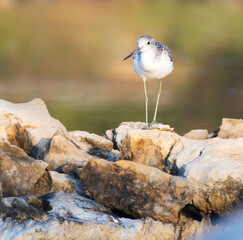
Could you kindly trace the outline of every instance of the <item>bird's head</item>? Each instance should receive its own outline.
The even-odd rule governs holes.
[[[138,40],[138,49],[141,51],[143,51],[150,47],[155,41],[150,35],[145,35],[141,36]]]
[[[153,38],[151,36],[147,35],[145,35],[141,36],[138,40],[138,48],[136,49],[130,54],[125,58],[122,60],[125,60],[129,58],[134,54],[137,52],[142,51],[146,51],[146,49],[149,49],[154,42],[155,42]]]

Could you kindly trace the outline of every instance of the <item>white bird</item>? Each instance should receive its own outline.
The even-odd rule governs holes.
[[[155,41],[151,36],[147,35],[142,35],[138,40],[138,48],[125,58],[123,60],[130,58],[133,54],[133,66],[134,70],[142,79],[144,83],[145,102],[146,114],[146,128],[148,128],[148,99],[146,85],[146,80],[153,79],[160,79],[160,84],[156,104],[155,111],[152,123],[156,122],[156,118],[162,85],[162,79],[173,71],[173,62],[170,50],[166,45]]]

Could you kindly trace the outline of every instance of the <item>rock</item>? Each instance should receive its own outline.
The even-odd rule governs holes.
[[[90,154],[98,157],[107,159],[111,161],[115,161],[119,153],[118,151],[114,151],[113,148],[113,142],[108,139],[95,134],[91,134],[85,131],[71,131],[73,132],[69,132],[69,136],[73,139],[74,139],[77,145],[83,150]]]
[[[105,205],[122,211],[137,218],[151,217],[164,223],[171,223],[176,224],[178,217],[178,213],[186,204],[190,202],[193,196],[193,189],[190,183],[182,178],[169,175],[158,169],[128,161],[120,161],[113,163],[100,159],[97,160],[89,161],[83,169],[79,171],[80,180],[85,189],[85,193],[93,199],[97,200]]]
[[[43,147],[58,129],[63,132],[67,132],[66,131],[65,127],[57,120],[51,117],[48,111],[44,102],[40,99],[35,99],[29,102],[19,104],[12,103],[4,100],[0,100],[0,120],[1,124],[0,129],[0,137],[7,140],[12,144],[24,149],[26,153],[30,155],[35,158],[39,153]]]
[[[41,201],[49,204],[49,206],[44,213],[38,209],[33,211],[33,213],[37,212],[43,213],[44,217],[44,222],[42,215],[38,218],[32,218],[32,215],[24,214],[24,220],[16,222],[14,215],[14,211],[7,214],[5,219],[1,218],[0,221],[0,239],[13,239],[17,240],[34,239],[59,240],[60,239],[78,239],[87,240],[91,239],[128,240],[153,239],[174,240],[174,227],[170,224],[163,224],[159,221],[155,221],[149,218],[143,220],[118,217],[110,212],[110,210],[101,204],[86,198],[79,196],[62,192],[57,192],[40,197]],[[27,202],[21,199],[23,207],[28,206]],[[10,199],[5,199],[7,205]],[[33,207],[29,205],[31,211]],[[30,217],[26,220],[26,215]]]
[[[50,192],[57,191],[62,191],[70,193],[76,193],[75,188],[75,183],[69,179],[67,175],[58,173],[54,171],[48,171],[44,173],[44,174],[38,181],[35,186],[33,193],[35,195],[42,195]]]
[[[4,140],[0,140],[0,181],[2,188],[2,193],[3,197],[10,196],[18,196],[31,194],[35,185],[39,179],[45,172],[46,167],[49,165],[44,162],[39,160],[36,160],[30,157],[21,149],[16,146],[10,144]]]
[[[28,219],[33,219],[37,220],[42,221],[46,220],[46,213],[33,206],[28,204],[28,203],[24,198],[16,197],[8,197],[0,200],[0,219],[4,220],[7,218],[12,218],[10,219],[15,220],[18,222],[22,222]],[[2,235],[0,230],[0,236]]]
[[[184,136],[185,138],[194,139],[207,139],[209,138],[208,131],[205,129],[195,129],[197,130],[192,130],[185,134]]]
[[[235,207],[239,205],[243,199],[243,138],[239,138],[235,139],[218,139],[213,143],[206,146],[201,150],[199,155],[182,165],[180,171],[180,175],[192,182],[195,188],[195,193],[193,200],[194,205],[202,211],[211,213],[222,214],[233,211]],[[176,156],[179,158],[183,151]]]
[[[122,143],[121,149],[121,153],[118,157],[118,159],[130,160],[131,161],[142,164],[159,168],[162,170],[164,169],[166,164],[165,160],[170,152],[171,149],[176,142],[180,140],[180,136],[175,133],[167,131],[162,131],[154,129],[155,130],[128,130],[127,134]]]
[[[130,129],[141,130],[145,129],[146,128],[146,124],[143,122],[123,122],[116,128],[112,130],[107,130],[106,133],[106,137],[114,143],[115,148],[116,148],[120,149],[122,142],[125,137]],[[170,125],[166,125],[159,123],[154,123],[151,127],[151,129],[157,129],[161,131],[168,131],[173,132],[174,129],[169,126]]]
[[[211,225],[211,222],[209,217],[202,218],[201,220],[196,220],[190,217],[183,213],[180,214],[180,219],[176,228],[176,235],[175,239],[186,240],[204,239],[203,237],[208,233],[216,228]]]
[[[197,140],[181,137],[180,140],[175,143],[172,148],[166,162],[170,173],[174,175],[179,175],[179,174],[181,167],[197,158],[201,153],[203,149],[207,146],[215,143],[219,141],[221,139],[219,138],[215,138],[203,140]]]
[[[70,138],[66,135],[59,131],[58,130],[43,149],[39,157],[39,159],[41,159],[48,163],[48,169],[51,170],[56,170],[59,168],[63,167],[64,165],[72,163],[75,166],[82,167],[85,165],[87,161],[94,159],[95,158],[84,151]]]
[[[109,140],[105,138],[95,134],[91,134],[85,131],[71,131],[70,133],[69,131],[69,136],[73,138],[82,149],[87,151],[87,152],[91,150],[92,149],[98,149],[107,151],[111,151],[113,148],[113,143]]]
[[[242,138],[243,136],[243,119],[237,119],[227,118],[223,118],[220,126],[218,131],[217,132],[217,136],[221,138]]]

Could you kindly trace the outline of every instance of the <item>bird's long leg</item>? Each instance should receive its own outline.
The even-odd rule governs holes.
[[[144,84],[144,89],[145,97],[145,101],[146,115],[146,127],[148,130],[148,99],[146,85],[146,80],[143,80]]]
[[[153,121],[154,122],[156,122],[156,119],[158,107],[160,96],[162,85],[162,79],[160,79],[160,84],[158,92],[156,105],[155,110]]]

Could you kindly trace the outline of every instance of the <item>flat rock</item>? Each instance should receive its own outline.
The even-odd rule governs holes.
[[[124,212],[137,218],[151,217],[164,223],[171,223],[176,224],[178,217],[178,212],[187,204],[192,200],[193,194],[193,187],[188,181],[182,178],[170,175],[156,168],[147,166],[124,160],[113,163],[100,159],[97,160],[89,161],[83,169],[79,171],[80,181],[84,188],[87,195],[111,208],[114,208]]]
[[[208,139],[209,137],[208,131],[205,129],[194,129],[196,130],[192,130],[185,134],[183,137],[193,139]]]
[[[27,205],[30,209],[34,208],[23,199],[19,200],[18,198],[10,199],[9,198],[5,199],[5,206],[12,206],[11,202],[15,201],[19,207],[17,210],[19,216],[25,216],[22,220],[17,219],[17,223],[14,213],[16,208],[13,208],[12,213],[10,207],[7,214],[4,215],[5,218],[0,218],[0,240],[13,239],[17,240],[36,239],[56,240],[77,239],[88,240],[93,239],[128,240],[153,239],[174,240],[174,227],[170,224],[163,224],[159,221],[155,221],[149,218],[143,220],[124,218],[119,217],[111,213],[110,210],[101,204],[92,200],[79,196],[62,192],[54,192],[54,193],[43,196],[39,199],[49,206],[44,212],[38,209],[34,210],[32,215],[25,213],[21,214],[22,206],[24,207],[23,212],[28,210]],[[37,212],[38,219],[34,217],[36,212]]]
[[[75,166],[82,167],[86,164],[87,161],[94,159],[94,157],[90,155],[80,148],[73,139],[66,135],[62,132],[61,131],[57,131],[49,141],[43,149],[41,153],[38,158],[43,160],[50,165],[48,165],[48,170],[54,170],[60,168],[61,168],[67,164],[71,163]]]
[[[34,159],[30,157],[21,149],[14,145],[10,145],[6,140],[0,140],[0,181],[2,189],[2,193],[3,197],[10,196],[18,196],[31,194],[35,185],[39,179],[45,172],[45,170],[48,164],[42,161]]]
[[[243,136],[243,119],[237,119],[227,118],[223,118],[220,126],[218,131],[217,132],[217,136],[221,138],[242,138]]]
[[[16,104],[0,99],[0,120],[1,124],[0,129],[0,137],[1,137],[7,140],[11,143],[24,149],[27,153],[33,157],[36,157],[42,148],[58,129],[63,132],[67,132],[66,131],[65,127],[57,120],[51,117],[44,102],[40,99],[35,99],[29,102],[25,103],[20,103]]]
[[[133,129],[138,130],[143,130],[146,128],[146,124],[143,122],[123,122],[116,128],[111,130],[107,130],[106,133],[106,137],[111,140],[114,144],[116,148],[120,149],[123,140],[127,134],[129,130]],[[161,131],[168,131],[173,132],[174,129],[169,126],[170,125],[165,125],[161,123],[154,123],[151,127],[150,129],[157,129]]]
[[[180,175],[192,182],[195,188],[195,193],[193,200],[194,205],[205,212],[213,212],[219,214],[224,214],[233,211],[235,207],[239,205],[243,198],[243,138],[239,138],[235,139],[218,139],[213,143],[206,145],[200,152],[200,154],[190,161],[183,164],[180,169]],[[183,151],[176,156],[180,158],[179,154],[183,154]]]
[[[220,138],[214,138],[202,140],[189,139],[184,137],[181,137],[173,146],[167,159],[167,166],[170,172],[174,175],[179,175],[179,174],[181,167],[197,158],[201,153],[203,149],[207,146],[215,143],[221,140]]]
[[[135,130],[131,129],[127,131],[127,134],[122,143],[121,148],[121,153],[118,158],[119,159],[129,160],[135,162],[146,165],[161,168],[159,169],[164,169],[165,165],[166,165],[165,160],[169,154],[171,149],[176,142],[180,140],[180,136],[175,133],[168,131],[161,131],[156,129],[150,130]]]

